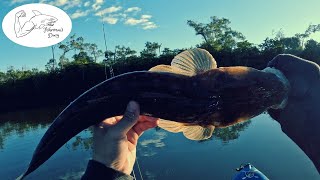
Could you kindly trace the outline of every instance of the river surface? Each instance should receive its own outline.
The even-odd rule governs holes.
[[[236,172],[235,170],[240,164],[250,162],[272,180],[302,180],[320,180],[319,174],[309,158],[304,154],[302,150],[281,131],[280,125],[266,114],[262,114],[248,122],[224,129],[215,130],[214,136],[210,139],[205,141],[191,141],[187,139],[181,134],[170,133],[160,129],[153,129],[148,131],[140,138],[137,152],[139,165],[143,179],[176,179],[227,180],[232,178]],[[4,114],[0,115],[0,180],[14,179],[22,173],[27,167],[31,159],[34,150],[43,135],[49,126],[52,120],[59,112],[61,108],[54,109],[42,109]],[[53,179],[79,179],[83,173],[90,158],[92,153],[91,145],[92,141],[92,131],[89,129],[82,132],[72,139],[39,168],[25,179],[44,179],[48,180]],[[140,180],[139,170],[136,162],[135,171],[138,180]]]

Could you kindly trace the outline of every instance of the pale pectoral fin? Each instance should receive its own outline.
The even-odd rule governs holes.
[[[158,126],[170,132],[176,133],[181,132],[183,132],[184,136],[189,139],[192,140],[202,140],[207,139],[211,137],[213,132],[215,128],[215,126],[205,126],[205,127],[197,125],[192,125],[184,123],[182,123],[166,120],[160,119],[159,122]]]
[[[161,119],[160,118],[158,126],[162,128],[163,129],[167,130],[167,131],[175,133],[182,132],[184,127],[186,126],[182,123],[180,123],[172,121]]]
[[[180,74],[188,76],[192,76],[193,74],[187,71],[185,71],[175,67],[167,65],[158,65],[150,69],[149,70],[149,71],[160,72],[167,72],[176,74]]]
[[[193,125],[195,126],[187,126],[183,129],[183,133],[185,137],[191,140],[203,140],[207,139],[211,137],[215,128],[215,126],[207,126],[205,127],[197,125]]]
[[[189,73],[193,75],[195,75],[199,73],[204,72],[211,69],[217,68],[217,64],[215,60],[211,54],[207,51],[203,49],[197,48],[196,49],[192,49],[184,51],[176,56],[174,58],[171,63],[171,66],[180,69]]]

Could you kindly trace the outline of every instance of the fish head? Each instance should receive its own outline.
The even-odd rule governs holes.
[[[211,98],[214,103],[210,103],[208,109],[208,118],[212,121],[211,123],[217,127],[226,127],[249,119],[260,114],[269,108],[270,108],[276,104],[280,104],[286,96],[287,88],[279,79],[275,74],[262,71],[253,68],[237,66],[238,67],[222,67],[210,70],[203,73],[196,77],[203,87],[206,87],[206,92],[201,92],[209,99]]]
[[[40,15],[42,16],[41,19],[42,17],[41,24],[44,24],[46,26],[54,26],[54,25],[58,20],[57,18],[49,15]]]

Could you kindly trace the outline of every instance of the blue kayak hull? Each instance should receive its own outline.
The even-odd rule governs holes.
[[[237,169],[237,171],[239,171],[234,177],[232,180],[270,180],[265,175],[252,165],[249,163]]]

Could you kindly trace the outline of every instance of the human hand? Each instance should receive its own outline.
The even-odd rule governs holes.
[[[284,119],[298,117],[291,114],[299,113],[299,114],[303,113],[301,110],[302,106],[307,106],[312,111],[318,111],[319,102],[320,94],[320,70],[319,65],[313,62],[291,55],[279,55],[269,62],[268,66],[273,67],[281,71],[285,76],[288,80],[290,85],[290,90],[288,96],[288,102],[287,106],[283,109],[273,110],[274,109],[269,110],[269,114],[273,116],[275,119],[284,123],[282,120]],[[281,111],[282,118],[278,117],[280,114]]]
[[[287,105],[282,109],[269,109],[268,111],[271,116],[280,123],[283,132],[287,134],[309,157],[313,162],[320,173],[320,145],[319,141],[320,133],[319,129],[320,127],[320,113],[319,109],[320,105],[320,67],[315,63],[290,55],[279,55],[269,62],[268,66],[273,67],[281,71],[287,78],[291,86],[289,91]]]
[[[158,119],[156,118],[144,116],[139,116],[140,111],[139,106],[136,102],[132,101],[128,105],[125,114],[121,116],[112,117],[105,120],[97,126],[94,127],[93,136],[93,160],[94,160],[114,169],[129,175],[132,172],[136,157],[136,148],[138,140],[142,133],[148,129],[156,127],[158,123]]]
[[[316,96],[320,93],[313,93],[318,91],[312,91],[315,87],[319,87],[320,76],[319,65],[313,62],[298,57],[291,55],[283,54],[277,56],[269,62],[268,66],[273,67],[281,71],[285,75],[289,82],[291,86],[291,90],[289,96],[292,98],[299,99],[304,98],[311,96]]]

